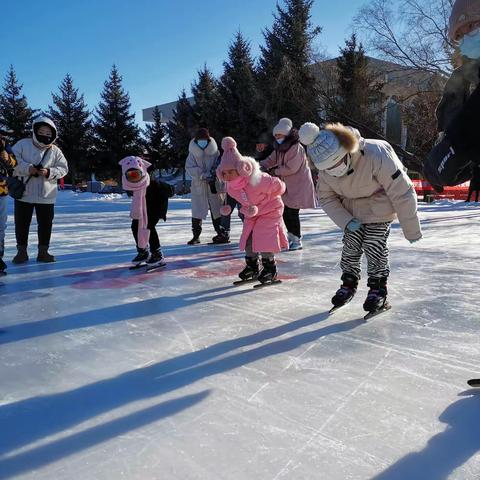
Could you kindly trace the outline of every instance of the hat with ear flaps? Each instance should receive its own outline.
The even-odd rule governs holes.
[[[258,171],[258,165],[256,161],[248,157],[243,157],[238,150],[236,141],[231,137],[225,137],[222,141],[221,145],[224,152],[220,163],[216,171],[218,178],[223,181],[223,172],[229,170],[236,170],[240,177],[250,178]],[[223,216],[229,216],[232,210],[230,206],[225,204],[221,207],[220,212]],[[250,208],[252,215],[250,216],[255,216],[258,212],[258,208],[252,205]]]
[[[341,160],[345,155],[355,153],[359,148],[359,140],[353,129],[345,126],[339,123],[332,123],[326,124],[324,129],[320,130],[318,126],[312,123],[304,123],[299,131],[300,142],[307,146],[307,151],[315,166],[320,170],[325,170],[331,168]]]

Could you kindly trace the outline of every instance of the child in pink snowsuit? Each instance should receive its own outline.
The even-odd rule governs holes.
[[[227,193],[242,205],[240,212],[245,216],[242,234],[240,240],[240,250],[246,252],[246,266],[238,276],[244,281],[257,279],[262,283],[270,283],[276,281],[277,275],[274,253],[279,252],[283,249],[288,249],[288,240],[284,230],[282,217],[284,206],[281,196],[285,191],[285,185],[280,179],[261,172],[258,163],[252,158],[242,156],[239,152],[235,140],[230,137],[225,137],[222,141],[222,147],[224,151],[220,164],[217,169],[217,175],[219,179],[226,182],[227,188]],[[232,207],[225,205],[221,210],[222,215],[229,215]],[[259,253],[262,258],[262,271],[259,273]]]

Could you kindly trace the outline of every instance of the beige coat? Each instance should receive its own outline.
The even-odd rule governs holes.
[[[212,138],[204,151],[192,140],[189,145],[189,154],[186,160],[185,169],[192,179],[191,190],[191,197],[192,217],[199,219],[206,219],[210,208],[213,219],[219,218],[222,201],[220,194],[215,194],[211,193],[209,182],[214,181],[217,187],[217,191],[221,192],[221,183],[216,179],[215,170],[217,165],[217,161],[220,154],[215,140]]]
[[[352,155],[352,170],[350,174],[342,177],[332,177],[324,171],[320,171],[317,186],[317,194],[320,205],[330,218],[343,230],[353,217],[364,223],[376,223],[393,221],[397,216],[406,239],[411,240],[421,239],[422,234],[417,212],[417,198],[412,182],[406,173],[404,167],[391,146],[386,141],[360,139],[360,150]]]

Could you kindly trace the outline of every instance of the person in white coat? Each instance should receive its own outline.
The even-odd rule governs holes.
[[[333,307],[339,307],[349,302],[355,294],[360,278],[362,253],[366,254],[369,291],[363,307],[368,312],[375,312],[385,307],[387,294],[387,281],[390,274],[388,240],[392,221],[398,217],[405,238],[412,243],[423,237],[417,212],[417,199],[413,185],[404,167],[391,146],[385,141],[362,138],[357,130],[338,123],[328,124],[321,130],[315,124],[307,123],[300,128],[300,141],[307,146],[307,152],[319,171],[317,186],[317,194],[320,206],[333,221],[344,231],[341,264],[343,284],[332,299]]]
[[[17,255],[13,258],[13,263],[20,264],[28,261],[27,246],[30,226],[34,209],[36,214],[38,229],[38,251],[37,262],[54,262],[55,258],[48,251],[50,243],[54,213],[54,207],[57,195],[57,181],[68,174],[68,164],[61,150],[54,143],[57,137],[57,130],[52,120],[47,117],[41,117],[33,122],[33,131],[32,138],[22,139],[13,146],[13,152],[17,160],[17,165],[14,171],[14,176],[21,177],[25,185],[25,191],[23,197],[15,200],[14,210],[15,228],[17,247]]]
[[[189,154],[186,160],[185,168],[188,174],[192,177],[191,192],[192,224],[193,237],[187,244],[192,245],[199,244],[202,230],[202,221],[206,219],[209,211],[211,215],[213,225],[217,235],[212,239],[213,243],[228,243],[229,239],[228,232],[222,227],[220,209],[222,205],[222,201],[220,195],[220,186],[215,173],[220,155],[217,144],[214,139],[210,136],[208,129],[204,128],[200,128],[190,143],[189,148]]]

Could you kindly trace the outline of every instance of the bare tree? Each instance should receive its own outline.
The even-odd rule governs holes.
[[[365,39],[367,47],[374,52],[378,52],[382,58],[417,70],[448,75],[452,70],[454,59],[454,46],[447,36],[449,15],[453,4],[453,0],[372,0],[360,9],[354,20],[356,29],[361,37]]]

